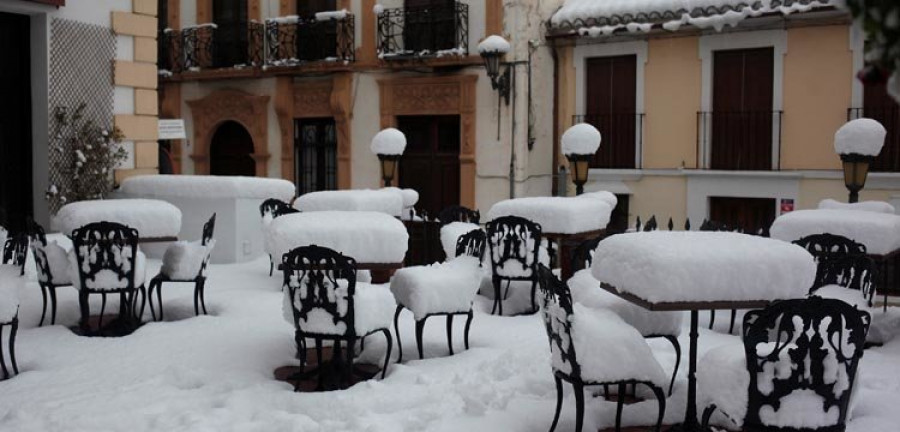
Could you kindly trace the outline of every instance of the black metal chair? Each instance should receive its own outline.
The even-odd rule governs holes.
[[[300,211],[289,204],[276,198],[268,198],[261,203],[259,210],[264,222],[268,219],[269,221],[286,214],[299,213]],[[270,261],[270,272],[269,276],[273,275],[275,266],[274,261],[274,257],[269,253]]]
[[[216,214],[214,213],[208,221],[204,224],[200,246],[204,249],[202,259],[199,263],[199,267],[195,268],[196,272],[190,277],[186,274],[182,275],[166,273],[167,263],[165,257],[163,266],[158,274],[151,279],[148,288],[148,301],[153,319],[157,321],[153,300],[153,294],[155,288],[159,310],[159,320],[163,321],[162,285],[166,282],[194,283],[194,289],[193,300],[195,316],[199,316],[201,308],[204,315],[208,313],[205,303],[205,284],[207,277],[207,270],[211,252],[214,245],[213,238],[215,228]]]
[[[31,249],[35,264],[38,283],[41,289],[42,299],[42,313],[39,326],[42,326],[47,314],[48,304],[48,297],[51,315],[50,324],[55,325],[57,306],[56,289],[60,287],[73,286],[69,272],[69,263],[67,252],[56,243],[48,244],[43,228],[34,221],[30,221],[29,232]]]
[[[807,250],[814,257],[817,262],[837,258],[851,254],[867,254],[866,246],[846,237],[838,235],[825,233],[806,236],[793,242]]]
[[[15,307],[15,311],[10,318],[5,312],[4,317],[0,321],[0,371],[2,371],[1,381],[19,373],[18,367],[15,355],[15,342],[17,334],[19,322],[18,317],[18,304],[16,296],[11,295],[7,298],[0,298],[0,308],[5,309]],[[0,292],[7,290],[14,290],[16,287],[0,286]],[[9,328],[7,341],[4,345],[4,333],[7,327]],[[5,279],[5,275],[0,275],[0,282],[9,283]],[[6,357],[8,353],[9,359],[9,367],[7,364]],[[21,275],[14,276],[10,273],[9,277],[21,277]],[[2,304],[5,302],[11,302],[7,304]],[[12,374],[9,373],[11,368]]]
[[[116,335],[129,333],[139,326],[146,299],[146,294],[143,283],[145,276],[138,273],[145,270],[139,266],[138,233],[136,229],[118,223],[104,221],[89,224],[74,230],[72,236],[78,274],[79,303],[81,311],[80,329],[84,335],[105,335],[103,328],[103,314],[105,310],[107,294],[120,294],[119,327],[112,334]],[[101,308],[97,333],[92,332],[89,325],[90,309],[87,297],[91,294],[100,294],[102,298]],[[138,293],[142,298],[140,312],[137,307]]]
[[[617,304],[633,313],[642,315],[643,320],[629,320],[627,316],[620,316],[629,324],[636,328],[645,339],[662,338],[672,344],[676,354],[676,362],[673,370],[668,392],[671,396],[681,359],[681,348],[678,339],[681,328],[681,319],[677,312],[670,312],[650,311],[644,309],[605,291],[599,287],[599,281],[597,282],[596,290],[592,290],[592,295],[603,296],[604,300],[612,304]],[[597,237],[585,241],[578,245],[573,252],[572,263],[573,273],[581,270],[590,268],[593,261],[593,254],[599,244],[605,237]],[[664,334],[657,333],[656,327],[670,327],[671,331]],[[653,328],[646,328],[646,320],[655,320]],[[665,321],[668,325],[658,325],[660,321]],[[587,306],[591,306],[583,302]]]
[[[866,301],[868,306],[872,305],[876,290],[875,283],[877,279],[877,265],[873,259],[866,255],[860,254],[849,254],[818,262],[816,278],[809,293],[813,294],[819,288],[830,285],[837,285],[849,289],[860,291],[861,297]]]
[[[870,314],[839,300],[814,297],[804,299],[788,300],[776,303],[765,309],[747,312],[743,322],[743,343],[745,358],[745,370],[733,373],[749,374],[748,403],[746,413],[742,421],[723,413],[745,430],[805,432],[818,431],[838,432],[844,430],[858,365],[864,351],[864,344],[871,319]],[[796,398],[806,398],[814,396],[815,400],[808,405],[821,406],[823,421],[834,407],[838,409],[837,417],[833,423],[812,427],[794,422],[808,420],[808,415],[799,416],[787,405],[789,397],[793,399],[790,406],[796,407],[799,402]],[[718,406],[713,402],[703,412],[703,427],[707,427]],[[780,417],[779,408],[790,412],[787,416]],[[716,364],[704,362],[705,367],[716,368]]]
[[[452,333],[453,317],[458,314],[467,316],[464,332],[464,347],[469,350],[469,330],[474,316],[471,301],[467,310],[460,310],[456,309],[424,313],[412,309],[416,316],[423,316],[416,320],[416,340],[419,358],[424,358],[423,335],[426,320],[433,316],[446,316],[447,340],[450,354],[453,355]],[[465,234],[457,239],[456,257],[467,256],[476,258],[479,267],[483,256],[486,245],[486,235],[483,230],[478,229]],[[409,309],[409,302],[405,302],[404,295],[394,292],[395,297],[398,303],[394,316],[394,326],[398,344],[399,353],[398,362],[402,362],[403,349],[399,331],[399,318],[401,311],[405,308]],[[477,292],[478,284],[472,291],[472,302]],[[404,277],[401,270],[395,275],[395,279]],[[422,286],[417,284],[416,287],[426,291],[429,286]],[[479,278],[475,283],[481,283]]]
[[[540,225],[527,219],[516,216],[505,216],[487,222],[487,237],[492,269],[492,281],[494,289],[494,302],[491,313],[503,314],[503,301],[508,295],[511,283],[515,281],[522,281],[531,283],[531,297],[532,313],[538,311],[535,298],[538,282],[538,274],[539,254],[542,237],[542,230]],[[506,284],[505,292],[501,287],[504,280]]]
[[[575,316],[574,306],[568,287],[561,281],[544,265],[540,265],[538,270],[541,289],[542,315],[550,344],[553,360],[552,364],[557,392],[557,403],[553,421],[549,432],[555,431],[560,415],[563,398],[562,380],[572,384],[576,401],[576,432],[581,432],[583,426],[584,408],[584,386],[617,386],[617,398],[616,431],[620,430],[622,412],[628,385],[644,384],[652,391],[658,400],[659,410],[655,429],[659,432],[665,411],[666,401],[663,389],[653,381],[638,379],[618,379],[611,381],[596,378],[583,368],[576,353],[576,340],[573,336],[573,323]],[[646,353],[633,353],[636,357],[644,354],[652,359],[652,354],[644,342],[638,339],[646,349]],[[603,344],[604,340],[590,340],[591,343]],[[627,326],[624,322],[619,321],[618,325]],[[613,369],[616,364],[609,364]],[[663,375],[661,369],[657,373]],[[663,382],[665,377],[659,376]],[[639,338],[636,333],[634,337]]]
[[[306,363],[306,338],[314,339],[316,351],[318,368],[312,371],[301,373],[297,382],[313,374],[318,376],[320,388],[325,388],[324,376],[326,372],[322,368],[323,340],[333,340],[331,363],[337,375],[337,388],[343,388],[350,384],[349,376],[352,370],[356,341],[379,332],[383,333],[387,341],[387,351],[382,372],[383,380],[391,356],[392,342],[389,311],[386,322],[360,323],[356,314],[357,307],[374,305],[356,305],[357,274],[356,261],[331,249],[313,245],[295,248],[282,257],[283,287],[291,308],[292,321],[295,327],[295,340],[302,368]],[[361,332],[358,326],[371,327]],[[341,342],[347,343],[344,348]]]
[[[442,226],[455,222],[464,222],[476,224],[476,225],[480,223],[480,211],[476,210],[473,210],[463,206],[454,205],[444,208],[438,215],[438,219]]]
[[[29,239],[27,233],[17,233],[8,236],[3,247],[0,264],[11,264],[20,267],[20,275],[24,275],[24,269],[27,256],[27,251],[29,244]]]

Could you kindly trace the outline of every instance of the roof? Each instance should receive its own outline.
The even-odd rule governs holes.
[[[630,32],[649,32],[653,26],[660,26],[667,31],[676,31],[683,25],[690,25],[701,28],[715,28],[718,32],[727,25],[735,26],[746,18],[759,16],[764,14],[779,13],[786,15],[798,12],[806,12],[816,8],[839,7],[844,5],[844,0],[566,0],[564,4],[550,19],[550,30],[555,33],[570,33],[585,36],[601,36],[624,30]]]

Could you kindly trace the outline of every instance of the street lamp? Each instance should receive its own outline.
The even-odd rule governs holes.
[[[572,173],[573,181],[576,186],[576,194],[583,194],[583,185],[587,182],[590,162],[599,148],[602,138],[600,132],[592,125],[585,123],[580,123],[569,128],[563,135],[561,139],[562,143],[562,152],[569,161],[572,168]]]
[[[395,176],[398,162],[404,151],[406,146],[406,137],[402,132],[394,128],[388,128],[379,132],[373,137],[370,149],[378,156],[381,167],[381,174],[385,187],[390,187]]]
[[[502,37],[497,35],[493,35],[488,37],[479,44],[478,49],[480,55],[483,58],[487,74],[491,80],[492,88],[498,92],[500,96],[504,98],[506,105],[510,104],[511,78],[511,69],[508,64],[503,64],[505,70],[500,73],[501,60],[511,49],[510,43]]]
[[[842,162],[845,185],[850,192],[848,202],[853,203],[858,202],[858,193],[864,187],[870,165],[879,154],[883,146],[887,130],[876,120],[865,118],[860,118],[846,123],[836,132],[834,146]]]

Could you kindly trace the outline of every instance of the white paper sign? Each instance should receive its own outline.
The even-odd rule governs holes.
[[[183,119],[158,119],[158,140],[182,139],[186,139],[185,127]]]

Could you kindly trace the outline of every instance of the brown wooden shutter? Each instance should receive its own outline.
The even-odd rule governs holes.
[[[600,150],[596,154],[591,166],[597,168],[635,168],[637,115],[636,110],[636,55],[593,58],[587,60],[585,122],[592,124],[601,132],[603,139]]]

